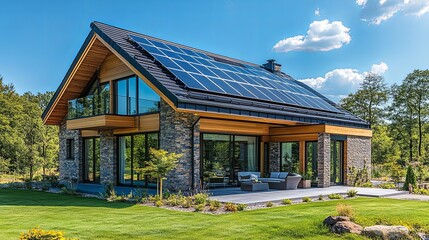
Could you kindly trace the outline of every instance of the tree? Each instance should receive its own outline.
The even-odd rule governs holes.
[[[409,191],[413,188],[416,187],[416,181],[417,183],[416,176],[414,173],[413,169],[411,165],[409,165],[407,171],[405,181],[403,188],[405,190]],[[412,188],[410,188],[411,185]]]
[[[184,154],[168,153],[167,151],[160,149],[158,150],[150,147],[150,159],[146,162],[146,166],[140,169],[141,172],[157,179],[157,194],[159,193],[161,200],[163,195],[162,183],[164,178],[166,177],[168,173],[176,167],[178,159]],[[158,185],[159,187],[159,192],[158,191]]]
[[[381,122],[384,117],[383,110],[384,112],[384,106],[387,102],[389,97],[389,93],[388,88],[382,76],[372,73],[368,73],[365,77],[363,81],[359,90],[355,94],[350,94],[345,98],[340,101],[340,106],[357,116],[363,119],[372,125],[381,123]]]

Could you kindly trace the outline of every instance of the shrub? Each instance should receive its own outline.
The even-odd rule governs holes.
[[[32,189],[32,180],[28,178],[27,177],[24,181],[24,185],[26,189]]]
[[[356,197],[357,195],[357,193],[358,191],[354,189],[351,189],[347,191],[347,196],[350,197]]]
[[[395,184],[391,183],[382,183],[378,185],[379,188],[386,189],[394,189],[396,188]]]
[[[160,196],[158,194],[156,195],[150,195],[148,198],[148,199],[150,202],[154,202],[154,203],[160,200]]]
[[[369,188],[373,187],[373,186],[372,182],[368,181],[368,182],[362,184],[361,187],[368,187]]]
[[[247,207],[247,205],[245,204],[238,204],[237,206],[237,210],[240,211],[244,211]]]
[[[42,180],[42,176],[40,175],[36,175],[38,176],[34,176],[33,179],[35,181],[41,181]]]
[[[273,207],[273,203],[269,201],[269,202],[266,203],[266,207],[271,208],[269,207]]]
[[[183,197],[181,205],[183,208],[190,208],[192,204],[192,199],[189,197]]]
[[[414,173],[413,168],[410,166],[409,165],[407,171],[406,175],[405,182],[403,186],[403,189],[408,191],[412,189],[409,188],[411,185],[413,189],[414,188],[416,187],[416,181],[417,183],[416,177]]]
[[[180,205],[181,201],[181,197],[178,196],[174,194],[173,194],[169,196],[166,201],[166,204],[170,206],[176,206]]]
[[[25,233],[21,233],[19,240],[64,240],[66,239],[63,232],[59,231],[48,230],[48,231],[40,229],[41,228],[37,227],[35,228],[34,228]]]
[[[201,204],[205,205],[208,199],[208,195],[203,193],[199,193],[194,195],[194,200],[195,204],[199,205]]]
[[[212,200],[211,202],[210,200],[209,209],[209,210],[213,212],[214,211],[218,210],[220,208],[221,204],[218,200]]]
[[[413,193],[423,195],[429,195],[429,189],[417,188],[415,189],[413,189]]]
[[[350,218],[351,219],[355,218],[354,217],[354,211],[351,206],[344,204],[338,204],[336,207],[336,209],[338,216],[345,216]]]
[[[45,179],[45,181],[49,182],[53,188],[58,188],[59,186],[58,176],[54,175],[48,175],[44,177]]]
[[[158,207],[160,207],[164,205],[164,203],[160,200],[159,200],[155,202],[155,206]]]
[[[198,212],[203,211],[205,208],[205,204],[199,204],[195,206],[195,211]]]
[[[282,202],[283,205],[291,205],[292,204],[292,200],[290,199],[283,199]]]
[[[328,194],[328,198],[331,199],[343,199],[343,196],[339,194]]]
[[[309,197],[303,197],[302,200],[304,202],[310,202],[313,200]]]
[[[321,193],[318,197],[318,200],[321,201],[323,200],[323,195]]]
[[[229,202],[225,204],[224,207],[225,211],[236,212],[238,209],[236,204]]]

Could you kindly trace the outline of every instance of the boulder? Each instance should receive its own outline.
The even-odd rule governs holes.
[[[334,233],[340,233],[338,234],[348,233],[361,234],[362,230],[363,230],[362,226],[359,225],[350,221],[338,221],[331,227],[331,231]]]
[[[412,239],[409,234],[409,230],[406,227],[402,226],[394,226],[374,225],[376,226],[365,227],[362,233],[366,236],[371,238],[380,239],[393,240],[408,239]]]
[[[337,222],[344,221],[350,221],[350,218],[343,216],[328,216],[323,222],[324,225],[331,227],[337,223]]]

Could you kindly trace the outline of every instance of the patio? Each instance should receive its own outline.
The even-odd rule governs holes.
[[[326,188],[314,188],[291,190],[275,190],[271,189],[267,191],[252,192],[242,191],[238,188],[224,188],[212,189],[210,190],[211,198],[223,202],[229,202],[247,204],[251,205],[254,204],[264,203],[269,201],[274,202],[280,201],[284,199],[299,200],[305,197],[309,197],[316,198],[320,195],[337,194],[346,194],[347,191],[353,189],[357,190],[359,196],[374,197],[385,197],[408,194],[408,191],[400,191],[393,189],[365,188],[342,186],[333,186]]]

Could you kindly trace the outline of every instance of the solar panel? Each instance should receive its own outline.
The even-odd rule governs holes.
[[[317,95],[300,85],[295,80],[284,78],[272,73],[261,67],[244,64],[231,64],[219,61],[211,57],[204,53],[154,40],[130,35],[130,39],[136,43],[144,50],[150,54],[188,88],[255,99],[263,100],[321,110],[336,112],[340,111]]]

